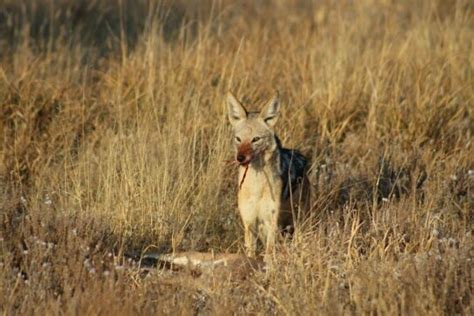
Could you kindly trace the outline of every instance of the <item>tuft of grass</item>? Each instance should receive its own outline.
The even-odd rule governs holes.
[[[473,5],[468,1],[288,1],[235,2],[231,1],[40,1],[22,3],[5,0],[0,3],[0,306],[2,313],[37,314],[257,313],[262,314],[473,314],[474,199],[473,102]],[[314,220],[299,227],[291,240],[282,240],[272,270],[256,273],[243,281],[221,280],[198,288],[191,283],[171,283],[158,269],[145,275],[133,259],[150,250],[165,252],[189,250],[239,253],[242,249],[242,229],[236,209],[237,172],[224,163],[231,157],[231,133],[225,113],[224,94],[230,88],[255,110],[276,88],[283,94],[283,115],[276,128],[285,145],[301,149],[311,160],[310,178],[313,186]]]

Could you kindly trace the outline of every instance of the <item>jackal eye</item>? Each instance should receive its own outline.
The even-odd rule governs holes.
[[[236,136],[235,138],[236,142],[240,143],[241,141],[241,139],[240,138]]]
[[[258,142],[261,138],[259,137],[255,137],[252,139],[252,143]]]

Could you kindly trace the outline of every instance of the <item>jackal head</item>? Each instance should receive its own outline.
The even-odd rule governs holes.
[[[227,96],[228,116],[234,131],[234,141],[236,149],[236,159],[240,165],[247,165],[252,161],[262,156],[266,152],[273,152],[277,147],[273,127],[278,119],[280,106],[278,93],[271,99],[267,103],[261,112],[248,112],[238,99],[230,92]]]

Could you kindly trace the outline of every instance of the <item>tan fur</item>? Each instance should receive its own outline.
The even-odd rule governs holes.
[[[244,235],[246,252],[249,257],[255,257],[258,238],[265,245],[265,254],[270,256],[273,252],[279,224],[283,219],[283,225],[294,218],[294,209],[296,204],[291,201],[301,201],[301,191],[295,191],[295,195],[284,201],[281,199],[283,186],[280,167],[280,158],[273,128],[279,114],[279,99],[277,95],[269,101],[261,113],[249,113],[230,92],[227,98],[229,110],[229,119],[234,128],[237,155],[237,159],[241,165],[239,169],[239,181],[242,185],[238,193],[238,207],[245,231]],[[243,182],[244,173],[248,166],[247,173]]]

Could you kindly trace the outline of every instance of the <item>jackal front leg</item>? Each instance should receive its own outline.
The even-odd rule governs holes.
[[[252,221],[254,222],[244,222],[244,228],[245,232],[244,237],[245,241],[246,255],[249,257],[255,257],[256,253],[257,243],[256,221]]]
[[[274,253],[278,229],[278,218],[279,214],[276,206],[271,208],[262,213],[261,221],[262,223],[260,228],[261,234],[261,239],[265,246],[265,258],[270,259]]]

